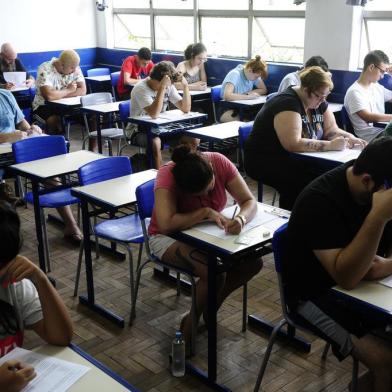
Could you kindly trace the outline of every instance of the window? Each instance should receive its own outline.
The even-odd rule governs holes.
[[[279,62],[288,62],[303,63],[304,43],[305,19],[301,18],[255,18],[253,26],[253,35],[252,56],[259,54],[264,59]]]
[[[301,10],[305,10],[306,5],[303,3],[299,5],[295,5],[293,1],[291,0],[253,0],[253,9],[256,10],[297,10],[295,11]]]
[[[189,44],[193,42],[193,17],[175,16],[157,16],[155,19],[155,34],[156,50],[169,50],[182,52]]]
[[[212,10],[248,10],[249,5],[249,1],[247,0],[199,0],[199,8],[201,9]]]
[[[115,14],[114,17],[114,31],[115,47],[119,48],[138,49],[144,46],[151,47],[150,17],[147,15]]]
[[[382,11],[392,10],[392,4],[391,0],[372,0],[374,1],[367,2],[367,4],[365,6],[365,10],[369,10]]]
[[[149,8],[149,0],[113,0],[113,8]]]
[[[247,51],[248,29],[247,25],[248,23],[247,19],[243,18],[225,18],[203,17],[201,20],[201,40],[207,48],[208,53],[214,56],[243,57],[248,57]]]
[[[193,9],[193,0],[153,0],[153,8],[168,9]]]

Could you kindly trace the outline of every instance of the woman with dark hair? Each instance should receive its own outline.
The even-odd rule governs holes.
[[[32,329],[45,341],[51,344],[63,346],[70,344],[73,331],[72,323],[65,306],[60,297],[44,273],[26,257],[19,255],[21,245],[20,228],[20,220],[15,210],[7,202],[0,202],[0,332],[0,357],[23,343],[23,332],[25,328]],[[6,361],[0,368],[0,391],[5,392],[10,391],[17,392],[24,388],[36,375],[33,368],[18,361]]]
[[[200,222],[210,220],[223,230],[230,234],[239,234],[244,227],[254,216],[257,210],[257,204],[245,182],[233,164],[221,154],[212,152],[200,153],[196,152],[185,145],[180,145],[173,152],[172,161],[160,168],[157,177],[155,187],[155,205],[151,222],[149,227],[150,247],[153,253],[164,261],[187,269],[199,277],[196,292],[196,309],[197,321],[205,309],[207,297],[208,257],[204,251],[187,245],[168,236],[168,234],[189,228]],[[258,258],[242,263],[237,263],[227,272],[217,275],[218,308],[229,294],[249,280],[261,270],[262,260]],[[227,201],[226,190],[239,205],[239,213],[232,219],[226,218],[221,212],[226,206]],[[192,322],[190,312],[181,320],[181,328],[189,348]]]
[[[207,78],[205,70],[204,64],[207,60],[207,50],[205,46],[201,43],[189,44],[184,53],[185,60],[181,62],[177,65],[177,71],[182,73],[188,83],[190,90],[198,90],[202,91],[207,89]]]

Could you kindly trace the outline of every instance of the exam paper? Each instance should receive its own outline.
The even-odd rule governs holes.
[[[388,287],[392,288],[392,275],[389,276],[383,279],[379,280],[379,283]]]
[[[26,78],[26,72],[5,72],[4,71],[3,76],[6,82],[11,83],[12,83],[16,86],[14,87],[21,87],[25,86]]]
[[[65,392],[79,379],[91,369],[88,367],[51,357],[42,355],[22,348],[17,347],[0,359],[0,365],[8,360],[19,360],[34,367],[37,375],[21,392]]]

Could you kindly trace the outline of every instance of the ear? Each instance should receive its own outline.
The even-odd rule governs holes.
[[[365,190],[371,191],[374,187],[375,184],[370,174],[364,173],[361,178],[361,182],[364,186],[367,189]]]

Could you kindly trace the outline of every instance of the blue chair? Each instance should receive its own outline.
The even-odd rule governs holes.
[[[82,107],[96,105],[98,104],[111,103],[113,100],[111,93],[107,92],[100,92],[86,95],[81,97],[81,101]],[[112,141],[117,139],[118,145],[118,151],[120,147],[120,143],[123,138],[123,130],[119,128],[113,127],[101,129],[101,136],[102,140],[106,140],[108,142],[109,150],[109,155],[113,155],[112,146]],[[86,141],[90,138],[97,138],[97,131],[89,132],[89,126],[86,112],[83,115],[84,119],[85,127],[89,135],[83,139],[82,149],[86,149],[85,148]],[[100,120],[97,115],[97,122]]]
[[[130,283],[131,293],[131,301],[133,304],[135,291],[134,284],[134,272],[132,252],[130,244],[139,244],[139,252],[137,266],[138,268],[140,264],[144,239],[139,215],[135,213],[118,218],[108,219],[95,224],[92,231],[96,238],[101,238],[111,242],[114,242],[125,247],[127,251],[129,260]],[[109,157],[88,163],[80,168],[78,172],[79,181],[82,186],[132,174],[132,168],[128,157]],[[82,253],[80,250],[75,283],[74,296],[77,296],[82,260]],[[80,248],[83,249],[82,243]]]
[[[271,92],[273,93],[269,93],[266,98],[266,102],[267,101],[279,94],[278,92]]]
[[[221,101],[220,93],[221,95],[221,90],[222,86],[220,85],[216,85],[218,86],[213,86],[211,89],[211,98],[213,107],[214,119],[215,123],[219,123],[220,114],[218,113],[219,107],[218,103]]]
[[[133,132],[134,131],[129,132],[126,128],[128,123],[128,117],[130,116],[131,100],[128,100],[120,102],[119,107],[119,114],[123,129],[125,142],[120,148],[117,155],[121,155],[122,152],[124,148],[131,145],[131,139]]]
[[[164,268],[174,270],[177,274],[177,296],[180,296],[180,275],[183,274],[188,277],[189,281],[191,282],[192,302],[192,311],[193,309],[192,318],[193,322],[192,329],[192,337],[191,339],[192,345],[191,349],[193,354],[195,351],[196,321],[196,312],[195,314],[196,305],[195,301],[196,297],[196,287],[195,276],[189,271],[164,262],[151,253],[149,246],[149,239],[147,229],[153,210],[155,200],[154,189],[155,180],[151,180],[137,187],[136,192],[137,205],[142,227],[144,238],[146,251],[148,259],[138,267],[135,285],[135,295],[132,303],[130,324],[132,322],[136,314],[136,304],[138,291],[142,269],[150,262],[154,262]]]
[[[239,147],[242,161],[242,165],[244,161],[244,149],[245,143],[251,132],[253,127],[253,122],[249,122],[239,127]],[[263,197],[263,183],[260,179],[257,183],[257,200],[262,203]],[[277,192],[275,191],[273,196],[272,205],[274,205],[275,204]]]
[[[50,157],[65,154],[67,153],[67,149],[66,142],[63,136],[45,136],[43,137],[34,137],[21,140],[12,144],[13,155],[16,163],[22,163]],[[49,252],[49,246],[48,242],[45,217],[44,208],[57,208],[79,203],[79,199],[71,195],[70,191],[71,187],[63,187],[61,190],[45,193],[39,196],[39,202],[43,231],[45,256],[48,272],[52,271],[51,270]],[[24,194],[24,200],[28,203],[33,204],[33,195],[31,191]]]
[[[117,90],[118,81],[120,77],[121,72],[119,71],[118,71],[110,74],[111,78],[112,92],[112,94],[116,101],[119,100],[119,96]]]
[[[97,76],[110,75],[110,69],[106,67],[102,67],[104,68],[94,68],[87,70],[87,75],[88,77]]]
[[[274,234],[272,244],[275,262],[275,268],[278,278],[280,296],[283,318],[274,328],[270,336],[267,348],[265,352],[263,360],[257,379],[254,390],[254,392],[258,392],[265,372],[272,349],[279,332],[285,326],[293,330],[298,329],[309,333],[315,333],[309,330],[306,326],[302,324],[295,311],[292,310],[288,305],[288,283],[285,270],[285,263],[294,262],[294,260],[288,260],[287,249],[287,230],[288,224],[286,223],[276,230]],[[355,391],[357,386],[358,362],[353,356],[352,387],[351,391]],[[329,344],[328,342],[321,358],[325,359],[329,348]]]
[[[342,106],[342,108],[340,112],[340,117],[343,129],[347,132],[351,133],[355,135],[354,129],[353,127],[350,119],[346,108],[344,107],[346,106]]]

